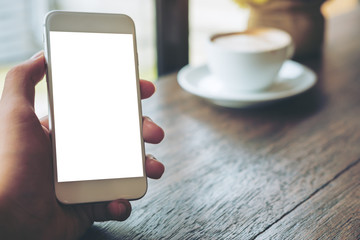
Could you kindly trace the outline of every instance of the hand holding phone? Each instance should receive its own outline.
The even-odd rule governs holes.
[[[124,220],[129,216],[131,209],[129,201],[123,199],[100,203],[61,205],[54,196],[54,187],[52,169],[52,153],[48,117],[38,119],[34,111],[34,101],[35,85],[43,78],[45,71],[45,63],[44,54],[40,52],[29,60],[16,66],[7,74],[4,88],[0,102],[0,159],[1,166],[0,171],[0,230],[2,239],[78,239],[94,221],[119,220]],[[164,135],[162,129],[145,117],[143,121],[143,134],[145,142],[157,143],[161,141]],[[145,161],[146,176],[158,179],[164,171],[164,166],[148,154]],[[140,80],[141,98],[150,97],[154,91],[154,85],[150,82]],[[72,120],[72,124],[76,126],[80,124],[76,117],[69,116]],[[75,137],[82,138],[75,133]],[[109,130],[111,128],[105,124]]]

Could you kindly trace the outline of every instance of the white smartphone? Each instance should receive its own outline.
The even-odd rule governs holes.
[[[51,133],[53,152],[55,184],[55,192],[59,201],[66,204],[108,201],[121,198],[130,199],[139,199],[145,194],[147,187],[147,180],[145,172],[145,163],[144,145],[142,135],[142,117],[135,29],[134,23],[130,17],[120,14],[88,13],[52,11],[45,17],[45,56],[47,63],[47,78],[49,106],[49,125]]]

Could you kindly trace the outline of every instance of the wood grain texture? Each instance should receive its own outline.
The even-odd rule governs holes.
[[[356,174],[360,157],[360,93],[360,69],[357,65],[360,61],[360,30],[357,26],[360,21],[360,8],[354,12],[337,18],[329,22],[327,40],[323,55],[317,59],[308,60],[306,64],[315,70],[319,77],[319,82],[312,90],[282,102],[261,108],[238,110],[216,107],[183,91],[176,83],[176,75],[171,75],[157,82],[157,92],[154,97],[144,102],[144,113],[160,124],[166,130],[166,139],[159,145],[146,145],[148,151],[165,163],[166,172],[160,181],[149,181],[149,191],[144,198],[133,203],[133,215],[124,223],[111,222],[95,224],[83,239],[251,239],[265,235],[269,229],[276,228],[268,234],[276,234],[278,222],[283,221],[290,225],[301,224],[298,228],[303,230],[306,237],[312,239],[317,230],[324,232],[330,232],[336,222],[342,223],[352,215],[354,220],[359,218],[358,208],[347,208],[348,194],[344,194],[344,201],[337,201],[341,206],[328,208],[328,215],[336,214],[339,209],[348,209],[345,215],[338,214],[338,220],[319,226],[312,221],[297,222],[299,218],[290,218],[292,212],[297,213],[298,209],[304,209],[304,216],[308,214],[321,217],[324,213],[311,205],[330,198],[333,194],[331,185],[347,174]],[[358,189],[358,178],[345,178],[351,181],[338,190],[345,192],[348,185],[350,189]],[[353,229],[348,228],[349,235],[358,233]]]
[[[318,193],[277,223],[260,235],[256,239],[342,239],[360,239],[360,159],[356,164],[343,174],[338,176]]]

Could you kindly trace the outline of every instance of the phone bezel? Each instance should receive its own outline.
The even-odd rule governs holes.
[[[49,128],[52,136],[54,175],[55,194],[59,201],[65,204],[96,202],[109,201],[117,199],[139,199],[147,192],[147,179],[145,169],[145,155],[144,144],[142,136],[142,115],[138,63],[135,24],[129,16],[122,14],[96,13],[82,12],[53,11],[46,14],[44,28],[44,39],[45,57],[47,65],[47,80],[49,108]],[[52,87],[52,74],[50,44],[50,31],[82,32],[101,33],[119,33],[132,34],[133,40],[137,90],[141,143],[143,167],[143,177],[96,180],[65,182],[57,182],[56,147],[56,128],[54,122],[54,109]]]

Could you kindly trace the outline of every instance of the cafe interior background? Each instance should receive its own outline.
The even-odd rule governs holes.
[[[157,79],[156,66],[157,59],[156,54],[156,47],[155,0],[79,0],[75,1],[69,0],[0,0],[0,91],[2,91],[4,81],[7,71],[16,64],[25,60],[43,48],[42,38],[44,14],[51,10],[90,11],[98,12],[123,13],[132,17],[136,25],[141,78],[154,81]],[[206,57],[204,51],[204,43],[208,36],[215,32],[238,31],[246,29],[249,13],[248,9],[239,7],[233,0],[189,0],[189,37],[190,55],[189,64],[194,65],[199,65],[206,62]],[[329,0],[322,7],[322,11],[326,19],[331,18],[355,8],[359,0]],[[35,109],[40,118],[47,114],[47,97],[45,81],[41,81],[36,88]]]

